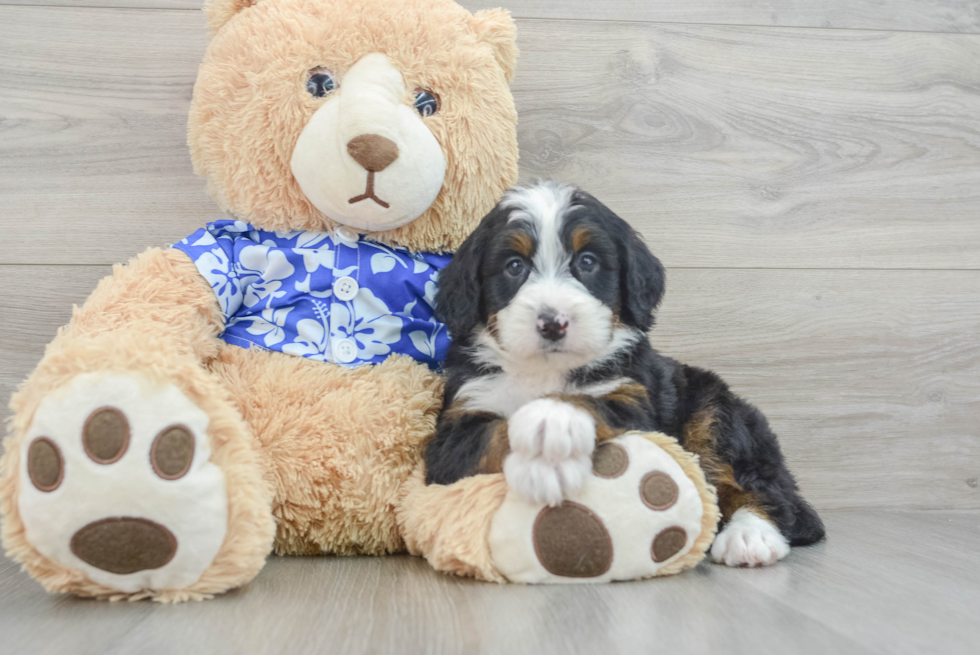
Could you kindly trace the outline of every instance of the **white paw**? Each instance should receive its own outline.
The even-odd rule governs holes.
[[[591,473],[591,456],[595,447],[595,422],[589,413],[565,402],[546,398],[533,401],[521,407],[508,419],[508,435],[511,451],[504,463],[504,473],[509,486],[523,498],[529,502],[559,505],[565,496],[578,490]]]
[[[747,509],[738,509],[731,520],[716,538],[711,549],[711,555],[714,562],[734,567],[743,566],[753,567],[770,565],[785,557],[790,552],[790,546],[773,524]]]
[[[43,399],[21,447],[19,508],[28,540],[44,555],[64,565],[82,570],[91,580],[130,594],[143,589],[181,588],[195,582],[212,561],[223,543],[227,525],[227,498],[223,472],[212,462],[206,432],[210,418],[173,385],[153,385],[143,379],[119,374],[85,374]]]

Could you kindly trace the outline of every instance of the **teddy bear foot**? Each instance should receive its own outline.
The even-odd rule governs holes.
[[[207,435],[210,417],[173,385],[153,384],[137,376],[113,374],[83,374],[43,400],[20,447],[20,491],[17,502],[27,541],[46,558],[81,573],[96,584],[128,595],[145,590],[181,589],[195,583],[214,560],[224,542],[228,525],[228,501],[224,472],[212,461]]]
[[[675,573],[700,562],[714,537],[718,516],[714,498],[693,456],[681,449],[673,439],[659,434],[630,433],[600,444],[593,455],[592,473],[579,490],[569,494],[561,504],[553,507],[524,501],[512,488],[494,517],[488,536],[494,567],[509,581],[526,583],[601,582],[636,579]]]

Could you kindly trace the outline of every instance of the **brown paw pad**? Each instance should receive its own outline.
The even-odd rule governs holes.
[[[78,558],[96,568],[120,575],[161,568],[171,561],[177,551],[177,541],[173,534],[163,526],[147,519],[123,517],[114,517],[92,522],[79,529],[71,538],[70,549]]]
[[[682,527],[674,526],[665,529],[657,534],[653,541],[651,552],[653,561],[658,563],[666,561],[675,555],[683,549],[687,541],[687,533]]]
[[[594,452],[593,457],[593,471],[596,476],[609,479],[618,477],[624,473],[628,467],[629,463],[629,458],[626,449],[618,443],[606,442],[599,445]]]
[[[42,492],[51,492],[58,488],[63,480],[64,472],[64,461],[59,448],[52,440],[46,437],[37,437],[31,443],[28,450],[27,467],[29,477],[34,486]]]
[[[589,509],[577,503],[565,501],[560,507],[545,507],[538,515],[533,526],[533,538],[536,555],[544,568],[553,575],[567,577],[586,578],[602,576],[610,569],[613,559],[613,547],[611,538],[601,519]]]
[[[130,430],[129,423],[122,411],[112,407],[102,407],[92,412],[86,420],[83,427],[82,436],[84,451],[95,462],[101,464],[110,464],[119,460],[125,453],[128,447],[130,439]]]
[[[157,435],[152,444],[150,454],[151,465],[159,477],[168,480],[175,480],[184,476],[189,470],[193,460],[195,444],[193,435],[186,427],[178,425],[166,428]]]
[[[640,484],[640,495],[644,504],[651,509],[660,511],[668,509],[676,503],[679,491],[676,482],[667,474],[661,471],[653,471],[643,477]]]

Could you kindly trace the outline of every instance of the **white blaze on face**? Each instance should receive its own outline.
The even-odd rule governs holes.
[[[613,338],[613,311],[591,294],[570,270],[573,254],[566,249],[561,240],[562,225],[571,207],[573,188],[552,183],[542,183],[530,187],[515,189],[507,193],[502,202],[512,209],[510,221],[526,221],[533,227],[536,244],[530,275],[508,306],[497,314],[497,330],[501,346],[508,354],[531,361],[545,359],[548,365],[568,370],[586,364],[605,354]],[[557,341],[546,340],[538,331],[538,318],[549,312],[558,314],[568,321],[564,338]]]
[[[390,230],[406,224],[418,217],[434,202],[442,186],[446,171],[446,161],[439,143],[414,108],[403,102],[406,91],[403,77],[383,53],[372,53],[359,60],[340,81],[339,88],[313,115],[300,135],[292,154],[291,170],[304,194],[321,212],[339,223],[369,231]],[[351,156],[347,146],[354,138],[374,134],[397,146],[397,157],[382,169],[373,174],[373,195],[389,207],[371,198],[349,202],[368,193],[369,171]]]

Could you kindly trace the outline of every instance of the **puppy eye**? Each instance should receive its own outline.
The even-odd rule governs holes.
[[[434,92],[420,88],[416,93],[414,101],[414,107],[419,114],[424,118],[434,115],[439,110],[439,101],[438,97]]]
[[[327,96],[335,90],[339,85],[333,73],[329,69],[322,67],[318,67],[309,71],[309,77],[306,84],[306,89],[313,97],[320,98]]]
[[[584,272],[592,272],[598,265],[598,261],[596,257],[590,253],[583,253],[578,260],[578,267]]]
[[[515,277],[521,276],[525,271],[525,265],[522,259],[518,258],[513,258],[507,262],[505,269],[508,274]]]

